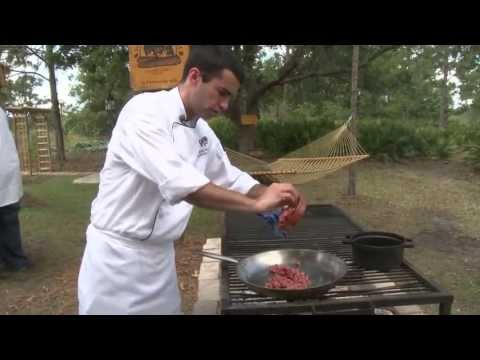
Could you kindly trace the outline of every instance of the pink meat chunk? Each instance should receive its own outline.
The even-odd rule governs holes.
[[[295,267],[279,265],[274,265],[269,268],[271,274],[265,285],[267,288],[274,289],[304,289],[310,286],[311,282],[307,274],[299,270],[299,266],[297,264]]]

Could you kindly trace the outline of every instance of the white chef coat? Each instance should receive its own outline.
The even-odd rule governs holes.
[[[23,195],[23,191],[19,160],[13,136],[9,128],[7,116],[3,109],[0,108],[0,207],[6,206],[18,202]]]
[[[174,241],[180,238],[187,226],[193,206],[182,200],[211,181],[220,186],[245,194],[258,182],[231,164],[216,135],[203,119],[199,119],[194,128],[186,126],[186,112],[177,87],[169,91],[140,94],[132,98],[121,111],[108,147],[105,164],[100,174],[99,192],[92,204],[91,219],[87,232],[87,242],[79,277],[79,314],[175,314],[180,313],[180,299],[175,268]]]

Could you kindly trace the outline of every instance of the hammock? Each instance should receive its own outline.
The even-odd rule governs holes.
[[[232,164],[245,171],[262,183],[267,184],[274,182],[286,182],[294,184],[300,184],[319,179],[329,174],[354,163],[369,157],[349,128],[351,117],[343,125],[329,133],[299,149],[284,156],[271,163],[266,162],[239,152],[227,148],[226,151]]]

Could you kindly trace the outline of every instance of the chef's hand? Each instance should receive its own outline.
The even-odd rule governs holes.
[[[274,210],[280,208],[296,208],[300,201],[301,197],[300,193],[297,191],[293,185],[285,183],[273,183],[256,199],[255,206],[255,212],[261,213]]]
[[[280,215],[279,220],[279,229],[283,231],[288,231],[292,229],[300,220],[304,215],[307,206],[305,198],[300,194],[298,203],[295,208],[285,208]]]

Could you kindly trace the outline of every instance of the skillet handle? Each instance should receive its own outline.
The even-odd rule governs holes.
[[[404,238],[404,242],[402,246],[402,247],[407,248],[414,248],[414,244],[412,240],[410,239]]]
[[[233,263],[238,264],[239,261],[235,259],[228,257],[212,253],[201,251],[196,251],[194,253],[218,260],[226,261],[229,262]]]

